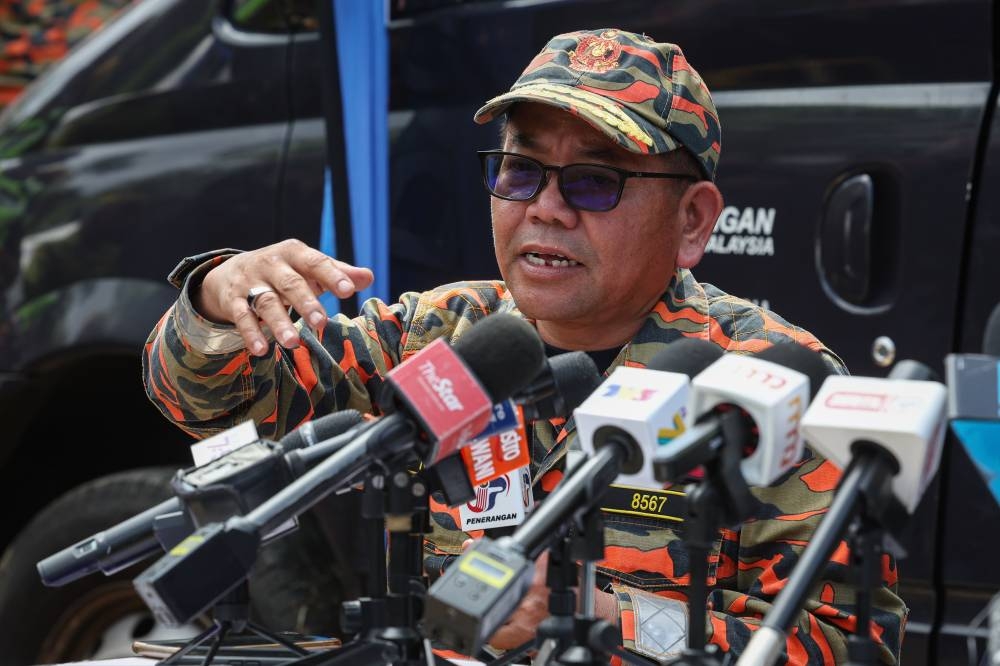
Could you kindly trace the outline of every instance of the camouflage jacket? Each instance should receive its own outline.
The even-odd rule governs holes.
[[[406,293],[393,305],[370,299],[354,320],[339,315],[331,319],[318,338],[299,322],[302,344],[291,352],[273,344],[268,357],[249,356],[233,327],[211,324],[194,313],[186,290],[152,331],[144,351],[144,379],[149,397],[166,416],[195,437],[209,436],[252,417],[262,436],[276,438],[317,415],[348,407],[370,413],[386,372],[440,336],[451,343],[477,321],[494,312],[519,312],[502,281],[453,283],[424,293]],[[761,501],[759,513],[735,531],[721,530],[710,559],[710,612],[707,630],[711,643],[738,655],[767,611],[828,506],[840,473],[831,464],[811,453],[776,486],[753,490]],[[681,526],[663,520],[609,513],[605,515],[605,559],[597,568],[606,590],[614,592],[620,606],[623,646],[638,653],[663,660],[684,647],[689,565]],[[840,360],[808,332],[791,325],[773,313],[696,281],[689,271],[681,269],[633,339],[623,347],[608,371],[620,365],[643,367],[665,345],[684,336],[706,339],[731,352],[756,352],[776,343],[799,342],[821,353],[835,372],[846,372]],[[787,641],[788,663],[830,664],[846,662],[846,637],[855,627],[853,586],[848,582],[848,548],[842,543],[825,571],[815,596],[809,599]],[[534,423],[531,470],[536,499],[558,484],[565,455],[576,436],[572,420]],[[897,663],[907,609],[896,592],[897,575],[893,561],[886,555],[883,564],[884,586],[873,594],[873,629],[884,663]],[[462,542],[483,532],[462,533],[457,527],[457,510],[432,501],[433,530],[425,542],[427,572],[434,575],[460,552]],[[193,272],[194,278],[211,265]]]

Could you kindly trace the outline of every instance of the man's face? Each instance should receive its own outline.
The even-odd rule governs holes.
[[[550,170],[548,183],[535,199],[523,203],[490,197],[496,258],[503,277],[523,314],[538,321],[540,331],[559,329],[600,331],[602,325],[615,329],[631,327],[624,340],[631,336],[662,294],[673,275],[680,236],[676,210],[682,187],[676,180],[628,178],[617,207],[601,213],[570,209],[558,189],[556,172]],[[581,119],[561,110],[540,104],[518,104],[509,119],[503,149],[532,157],[547,165],[590,163],[610,165],[633,171],[670,172],[662,158],[627,152]],[[551,335],[545,339],[558,345]]]

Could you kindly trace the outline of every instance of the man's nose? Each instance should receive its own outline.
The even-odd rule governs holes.
[[[578,222],[578,211],[569,206],[565,200],[559,188],[559,172],[554,170],[546,170],[546,180],[541,190],[532,201],[528,208],[527,213],[532,220],[549,224],[561,224],[568,228],[574,227]]]

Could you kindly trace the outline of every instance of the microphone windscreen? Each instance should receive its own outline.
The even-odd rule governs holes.
[[[557,395],[561,396],[560,406],[563,413],[551,416],[568,417],[589,395],[595,391],[602,382],[603,378],[593,359],[584,351],[575,351],[552,356],[548,361]]]
[[[807,376],[809,380],[810,394],[810,401],[812,400],[827,377],[832,373],[820,354],[802,345],[795,343],[779,343],[767,348],[756,354],[757,358],[790,368]]]
[[[989,318],[984,332],[983,353],[995,357],[1000,356],[1000,302],[994,308]]]
[[[363,417],[359,411],[352,409],[348,409],[339,411],[308,421],[280,439],[280,443],[285,451],[289,451],[310,446],[344,433],[363,421]]]
[[[717,360],[722,357],[723,352],[719,346],[705,340],[694,338],[683,338],[669,344],[654,356],[647,365],[647,369],[686,374],[690,377],[696,376]]]
[[[887,378],[892,380],[940,381],[938,374],[928,366],[917,361],[908,359],[900,361],[894,365]]]
[[[507,400],[517,391],[527,385],[542,369],[545,359],[543,343],[533,327],[524,320],[512,314],[497,313],[489,316],[474,325],[454,343],[453,348],[480,382],[494,404]]]

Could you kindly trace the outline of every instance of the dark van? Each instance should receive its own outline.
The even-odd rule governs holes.
[[[985,323],[1000,293],[1000,119],[997,115],[997,8],[995,0],[674,0],[394,0],[388,21],[390,167],[389,294],[466,278],[495,276],[486,194],[477,178],[475,150],[495,147],[495,128],[473,125],[471,115],[483,101],[507,87],[550,35],[577,28],[620,27],[680,43],[714,92],[724,131],[718,182],[727,202],[696,276],[771,308],[815,333],[842,356],[854,375],[884,376],[895,360],[914,359],[940,370],[948,352],[980,352]],[[141,0],[39,79],[0,119],[0,414],[0,485],[8,489],[0,535],[0,656],[8,664],[129,655],[131,640],[164,635],[130,588],[130,570],[113,577],[90,576],[64,588],[43,588],[33,568],[37,560],[141,511],[168,496],[167,478],[189,462],[186,438],[147,403],[141,384],[138,355],[149,331],[177,294],[164,278],[180,258],[216,247],[254,248],[290,236],[318,246],[326,154],[321,43],[314,3],[303,0]],[[905,664],[965,664],[982,653],[987,628],[971,624],[1000,586],[996,557],[1000,509],[962,447],[949,440],[939,474],[918,508],[900,565],[902,595],[911,609],[902,651]],[[350,556],[306,528],[254,576],[255,613],[280,620],[353,594]],[[293,586],[288,581],[313,577],[319,584]]]

